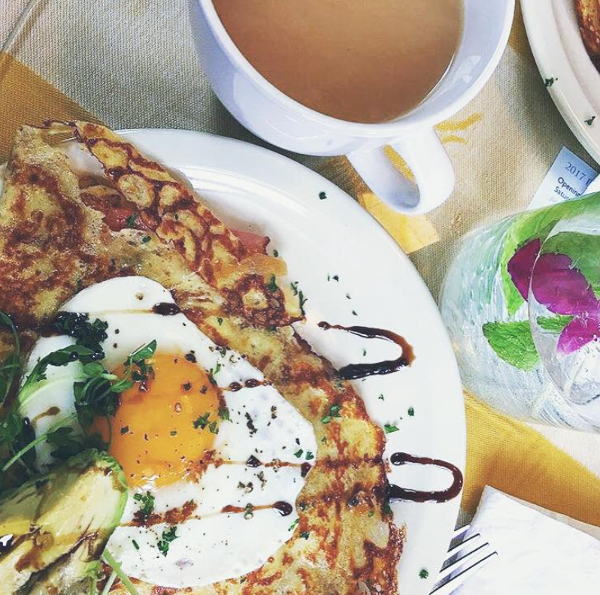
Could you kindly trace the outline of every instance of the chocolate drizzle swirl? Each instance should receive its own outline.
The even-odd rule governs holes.
[[[463,476],[461,471],[454,465],[443,460],[426,457],[420,457],[400,452],[393,454],[390,458],[392,465],[397,466],[408,464],[430,465],[446,469],[452,473],[453,479],[451,486],[448,489],[439,491],[421,491],[404,488],[394,484],[388,485],[388,498],[392,500],[397,499],[423,503],[424,502],[432,502],[441,503],[449,501],[459,495],[462,489],[463,483]]]
[[[327,322],[323,321],[318,324],[321,329],[328,330],[333,329],[346,331],[365,338],[379,338],[387,340],[396,344],[402,348],[402,353],[400,357],[394,360],[388,360],[380,362],[371,363],[351,364],[345,366],[338,370],[337,375],[346,380],[358,379],[376,375],[383,375],[393,373],[404,367],[411,365],[415,358],[414,351],[412,347],[405,338],[398,334],[388,330],[361,326],[351,326],[333,325]]]

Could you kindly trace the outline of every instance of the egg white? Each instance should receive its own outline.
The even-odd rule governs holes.
[[[122,363],[132,351],[156,338],[157,352],[186,354],[193,351],[199,367],[208,370],[222,364],[214,379],[223,392],[231,420],[221,422],[214,444],[216,458],[234,463],[209,467],[197,482],[185,479],[169,485],[152,489],[156,512],[160,514],[193,500],[197,506],[193,517],[177,525],[177,539],[171,542],[167,555],[163,555],[156,546],[163,532],[171,527],[161,523],[146,528],[129,525],[140,504],[130,496],[120,527],[114,532],[108,547],[128,575],[160,586],[171,587],[200,586],[243,575],[262,566],[273,553],[293,535],[296,500],[305,483],[299,464],[316,461],[317,445],[312,427],[271,385],[262,385],[233,392],[227,390],[231,383],[254,379],[264,381],[263,375],[236,352],[219,348],[181,313],[170,316],[158,315],[151,310],[158,303],[174,303],[170,293],[158,283],[142,277],[128,277],[109,280],[87,288],[63,305],[61,310],[88,314],[91,320],[98,318],[108,323],[104,365],[110,370]],[[76,362],[63,367],[51,367],[38,392],[22,405],[21,413],[29,418],[37,435],[74,411],[73,383],[81,374],[81,365]],[[68,337],[41,338],[31,352],[26,373],[45,355],[74,342]],[[279,500],[292,504],[293,512],[285,517],[274,508],[255,510],[250,514],[221,512],[227,504],[241,508],[271,505]],[[52,463],[51,447],[43,442],[36,450],[42,467]],[[246,463],[253,454],[263,465],[250,468]],[[54,406],[60,411],[53,415],[47,413]],[[279,460],[283,465],[264,466]],[[249,430],[248,415],[255,430]]]

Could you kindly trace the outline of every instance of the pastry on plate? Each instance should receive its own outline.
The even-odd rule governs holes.
[[[397,567],[403,545],[403,530],[395,525],[388,504],[384,432],[368,415],[363,402],[349,381],[300,337],[291,324],[304,317],[302,293],[287,281],[285,261],[265,251],[266,239],[232,230],[218,219],[177,173],[169,171],[104,126],[82,122],[50,123],[46,128],[22,127],[17,135],[5,174],[0,210],[0,288],[0,356],[4,421],[15,424],[12,440],[2,444],[11,472],[6,478],[19,490],[20,474],[47,473],[89,447],[106,450],[122,466],[130,497],[103,556],[118,571],[109,593],[171,594],[226,595],[398,593]],[[15,593],[26,587],[50,594],[47,565],[42,554],[27,566],[16,562],[10,574]],[[103,589],[113,571],[105,564],[88,580]],[[11,552],[11,541],[0,550],[0,584],[4,584],[2,563]],[[36,520],[21,525],[45,544]],[[13,372],[19,359],[25,362],[17,377]]]
[[[579,26],[582,38],[589,56],[598,71],[600,71],[600,4],[599,0],[574,0],[576,9]]]

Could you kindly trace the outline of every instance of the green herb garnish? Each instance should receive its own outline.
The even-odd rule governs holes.
[[[127,227],[132,228],[136,227],[135,226],[136,219],[139,217],[139,213],[133,213],[133,214],[127,217],[126,219],[126,223]]]
[[[155,498],[148,490],[145,494],[139,493],[134,494],[134,500],[140,503],[139,511],[144,518],[147,518],[154,512]]]
[[[176,535],[177,527],[173,526],[167,530],[163,531],[161,539],[157,544],[157,549],[166,557],[170,547],[170,545],[173,541],[179,537]]]
[[[330,406],[328,414],[327,414],[321,419],[322,423],[327,424],[334,418],[338,418],[341,417],[340,414],[341,405],[337,405],[335,404]]]
[[[393,433],[399,431],[399,429],[397,426],[389,424],[386,423],[384,426],[385,433],[388,434]]]
[[[195,429],[199,428],[203,430],[205,428],[206,428],[209,423],[209,421],[210,413],[207,413],[203,415],[198,417],[193,423]]]

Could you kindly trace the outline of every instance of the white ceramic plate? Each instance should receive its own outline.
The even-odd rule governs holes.
[[[465,428],[463,394],[454,355],[434,301],[407,257],[381,227],[355,201],[331,183],[290,159],[247,143],[199,133],[170,130],[141,130],[122,133],[135,145],[169,167],[182,172],[216,213],[235,228],[263,233],[271,238],[270,249],[276,248],[288,264],[290,282],[296,280],[307,298],[307,322],[297,325],[298,331],[337,366],[353,362],[378,361],[397,357],[397,347],[381,341],[362,339],[339,331],[322,331],[316,326],[320,320],[349,325],[356,324],[389,329],[402,334],[414,347],[416,359],[412,367],[388,376],[372,377],[355,383],[372,416],[379,424],[394,423],[400,430],[388,435],[387,455],[397,451],[443,459],[465,469]],[[392,503],[396,524],[406,526],[407,539],[399,567],[400,591],[407,595],[428,595],[444,558],[455,526],[460,501],[460,496],[445,504]],[[392,468],[390,481],[410,488],[432,490],[446,489],[452,481],[448,473],[435,468],[410,465]],[[430,573],[426,580],[419,577],[423,567]],[[408,416],[408,407],[414,407],[414,416]]]
[[[580,34],[573,0],[522,0],[521,5],[527,33],[532,50],[542,77],[546,80],[554,79],[548,90],[562,116],[578,139],[595,160],[600,164],[600,75],[589,58]],[[585,123],[595,116],[591,124]]]

